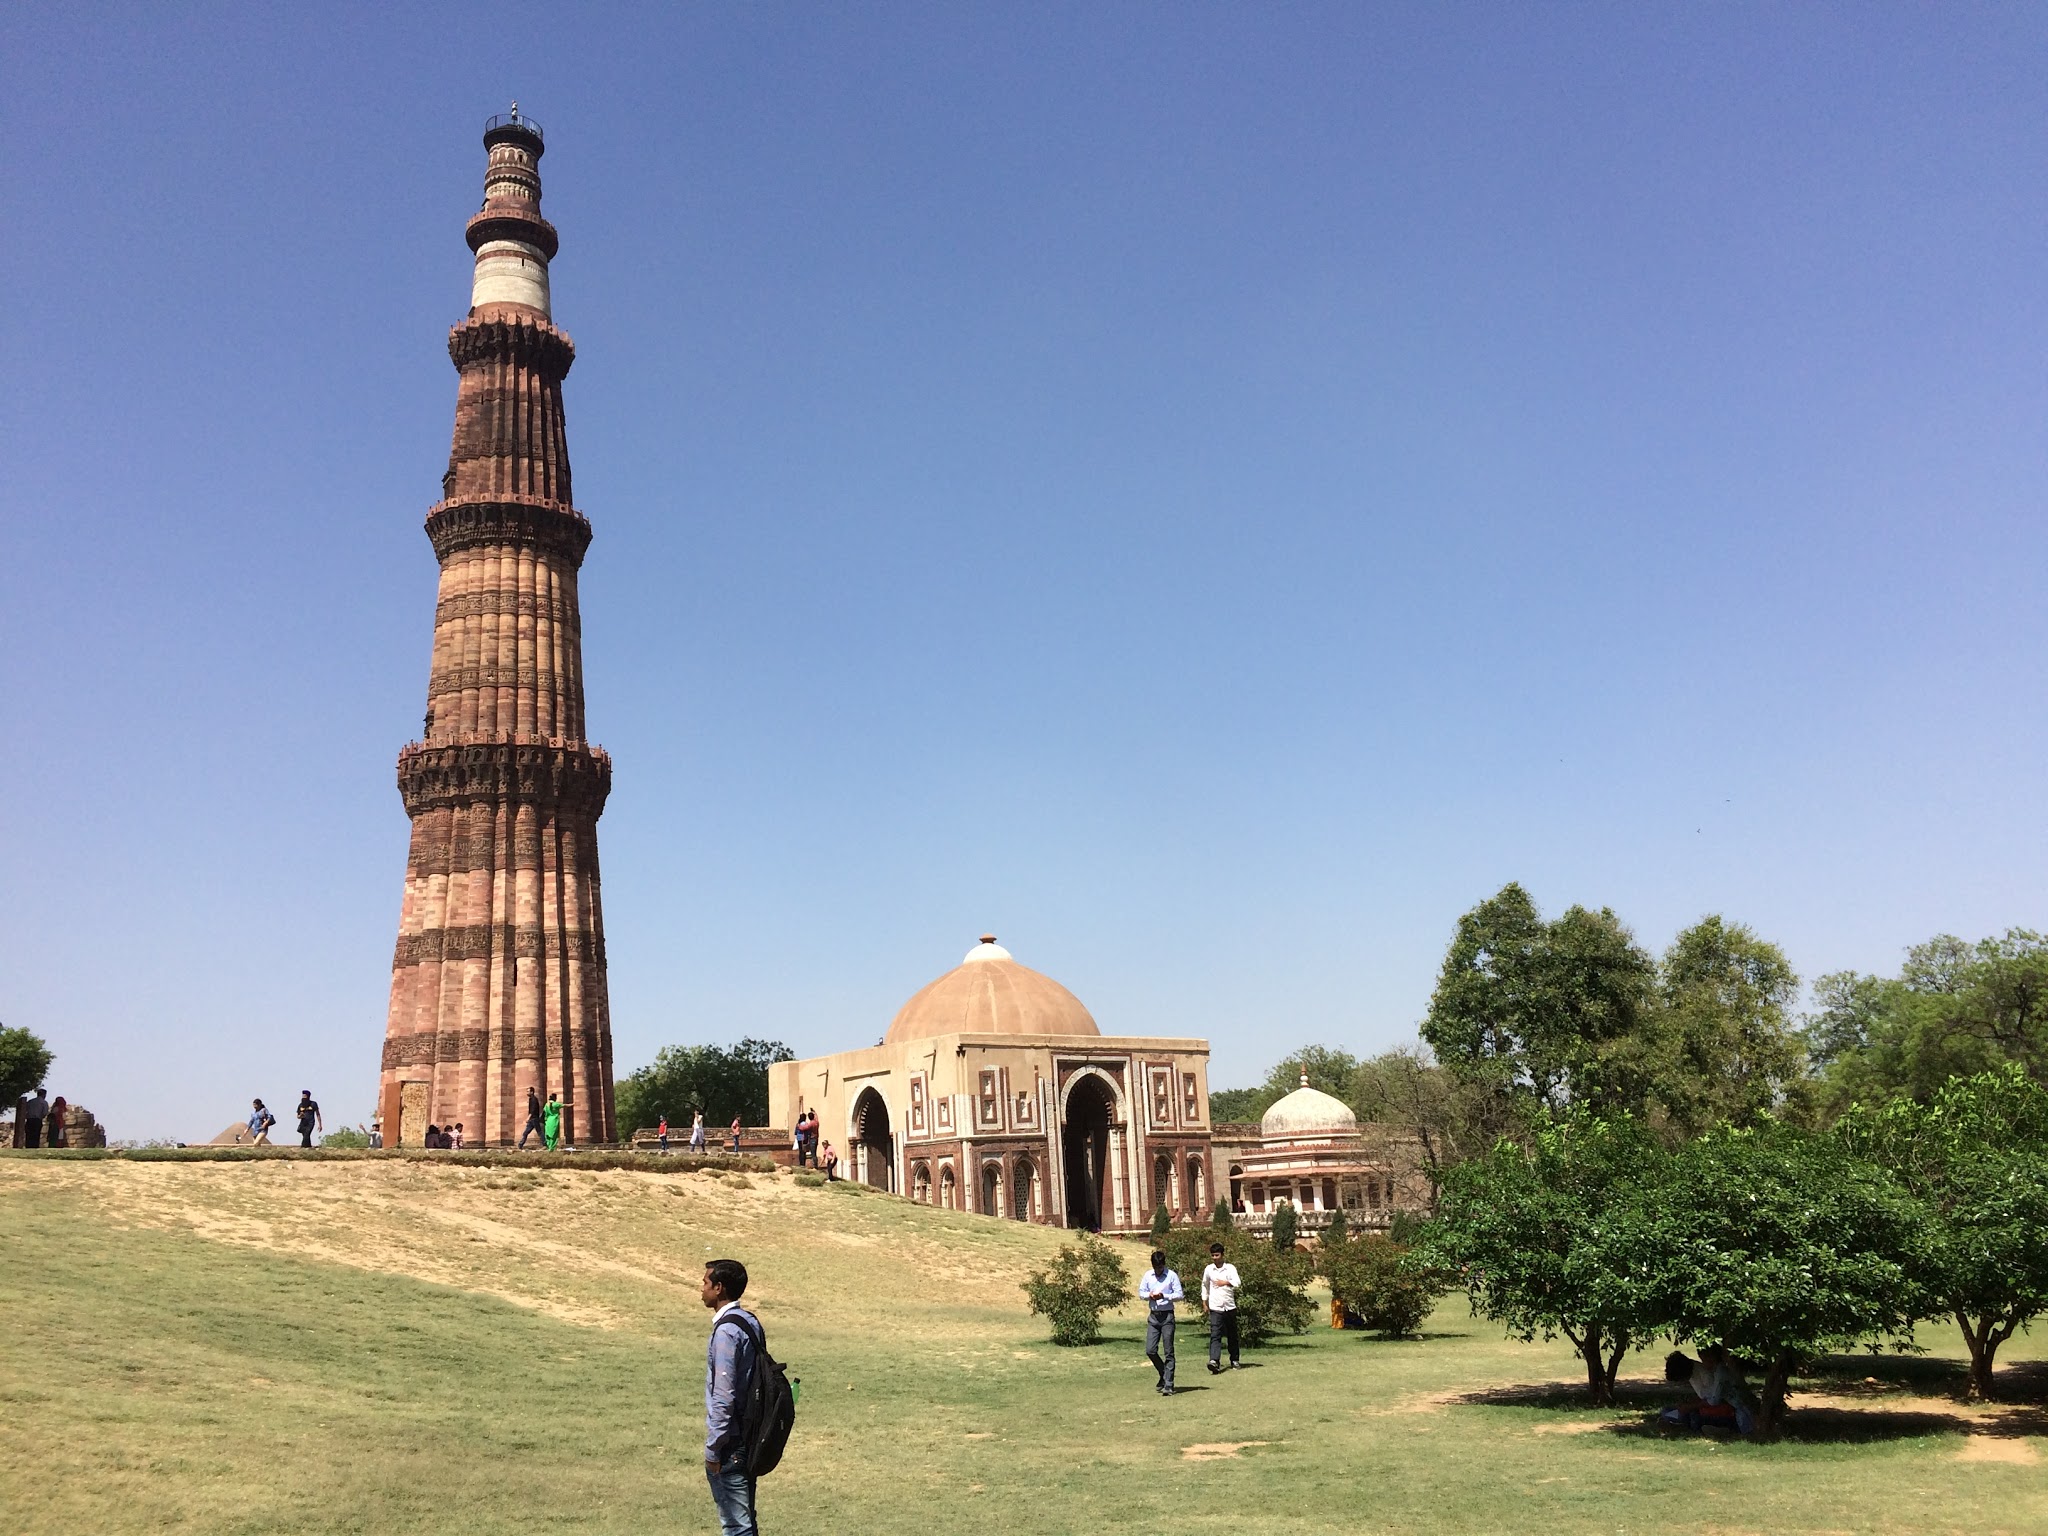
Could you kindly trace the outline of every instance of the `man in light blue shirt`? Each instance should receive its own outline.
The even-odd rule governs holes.
[[[1141,1278],[1138,1294],[1147,1306],[1146,1355],[1159,1374],[1157,1390],[1163,1396],[1174,1395],[1176,1304],[1185,1294],[1178,1274],[1168,1267],[1164,1250],[1154,1250],[1151,1256],[1152,1269]]]

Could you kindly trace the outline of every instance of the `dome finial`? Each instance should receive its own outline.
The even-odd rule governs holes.
[[[996,935],[992,933],[985,933],[980,936],[980,943],[987,945],[994,945],[997,941]]]
[[[1305,1070],[1300,1073],[1300,1086],[1307,1089],[1310,1085],[1309,1076]]]

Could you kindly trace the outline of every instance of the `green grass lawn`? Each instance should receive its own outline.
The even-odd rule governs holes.
[[[1662,1436],[1646,1428],[1661,1357],[1636,1357],[1627,1408],[1589,1411],[1569,1392],[1576,1360],[1563,1345],[1519,1345],[1448,1301],[1420,1341],[1393,1343],[1323,1329],[1246,1354],[1254,1369],[1209,1378],[1196,1325],[1183,1323],[1180,1396],[1156,1397],[1135,1314],[1112,1320],[1102,1346],[1057,1350],[1023,1308],[1017,1280],[1060,1234],[768,1177],[517,1171],[387,1163],[71,1164],[0,1155],[0,1501],[23,1529],[228,1532],[692,1532],[716,1530],[701,1473],[702,1260],[741,1257],[774,1350],[804,1379],[798,1431],[783,1467],[761,1486],[766,1529],[830,1533],[1188,1531],[2048,1531],[2048,1372],[2035,1339],[2008,1345],[2017,1404],[1978,1411],[1953,1400],[1960,1378],[1951,1333],[1930,1328],[1920,1360],[1846,1363],[1796,1396],[1793,1436],[1772,1447]]]

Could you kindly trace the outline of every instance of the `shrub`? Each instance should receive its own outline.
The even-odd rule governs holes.
[[[1297,1228],[1296,1214],[1292,1202],[1282,1199],[1275,1204],[1272,1220],[1272,1243],[1275,1248],[1282,1251],[1292,1250],[1295,1244]]]
[[[803,1187],[818,1187],[823,1185],[827,1182],[823,1174],[807,1169],[802,1169],[795,1172],[793,1177],[796,1184]]]
[[[1170,1215],[1162,1202],[1155,1207],[1150,1224],[1150,1236],[1155,1245],[1163,1239],[1171,1228],[1172,1224]]]
[[[1234,1218],[1227,1200],[1220,1199],[1216,1204],[1212,1217],[1212,1226],[1228,1231],[1234,1227]]]
[[[1331,1212],[1330,1219],[1320,1239],[1320,1243],[1342,1245],[1349,1239],[1349,1223],[1345,1210],[1340,1206]]]
[[[353,1127],[342,1126],[335,1131],[323,1135],[320,1142],[321,1148],[350,1149],[360,1149],[369,1147],[369,1139],[366,1133]]]
[[[1048,1318],[1053,1343],[1071,1347],[1097,1342],[1101,1313],[1123,1305],[1132,1295],[1128,1275],[1116,1253],[1102,1240],[1084,1233],[1076,1244],[1063,1245],[1044,1268],[1034,1271],[1023,1284],[1031,1313]]]
[[[1159,1245],[1167,1253],[1169,1265],[1179,1273],[1191,1307],[1201,1307],[1199,1284],[1213,1241],[1224,1244],[1226,1259],[1237,1268],[1242,1282],[1236,1297],[1241,1338],[1254,1345],[1282,1332],[1303,1333],[1314,1320],[1315,1308],[1304,1289],[1313,1272],[1304,1253],[1278,1251],[1271,1245],[1233,1229],[1197,1226],[1174,1228]]]
[[[1431,1312],[1444,1287],[1439,1273],[1425,1266],[1411,1250],[1382,1236],[1368,1235],[1360,1239],[1326,1239],[1316,1253],[1317,1270],[1328,1281],[1333,1297],[1358,1317],[1366,1328],[1390,1337],[1412,1336]]]

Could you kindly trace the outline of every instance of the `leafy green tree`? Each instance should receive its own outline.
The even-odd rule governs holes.
[[[1295,1209],[1291,1201],[1283,1199],[1276,1202],[1273,1210],[1271,1224],[1271,1241],[1274,1248],[1283,1252],[1294,1249],[1297,1233],[1297,1219]]]
[[[1664,1154],[1638,1121],[1625,1117],[1605,1121],[1584,1111],[1541,1111],[1535,1116],[1526,1145],[1503,1140],[1489,1154],[1450,1171],[1437,1217],[1427,1230],[1422,1248],[1427,1261],[1458,1277],[1477,1314],[1503,1324],[1512,1335],[1527,1340],[1565,1336],[1586,1364],[1588,1394],[1596,1404],[1610,1402],[1619,1365],[1628,1350],[1656,1332],[1633,1266],[1626,1232],[1644,1188],[1654,1179]]]
[[[1997,1350],[2019,1328],[2048,1311],[2048,1088],[2028,1077],[2017,1062],[1995,1071],[1949,1080],[1924,1105],[1905,1098],[1853,1109],[1838,1128],[1851,1146],[1885,1164],[1924,1206],[1928,1223],[1921,1276],[1933,1303],[1956,1319],[1970,1354],[1970,1396],[1990,1397]]]
[[[1430,1315],[1443,1288],[1441,1275],[1407,1248],[1375,1233],[1355,1239],[1342,1236],[1332,1243],[1326,1235],[1315,1254],[1316,1270],[1327,1280],[1333,1297],[1369,1329],[1390,1337],[1410,1337]]]
[[[1420,1032],[1441,1063],[1465,1082],[1559,1110],[1570,1104],[1625,1107],[1640,1102],[1645,1086],[1629,1068],[1633,1053],[1616,1049],[1640,1037],[1655,1003],[1656,965],[1611,911],[1572,907],[1556,920],[1544,921],[1524,888],[1512,883],[1461,917]]]
[[[1884,978],[1845,972],[1822,977],[1815,985],[1817,1008],[1804,1020],[1806,1048],[1821,1076],[1818,1099],[1828,1115],[1840,1114],[1853,1102],[1879,1103],[1896,1093],[1927,1103],[1951,1077],[1975,1075],[2014,1061],[2035,1081],[2048,1081],[2048,937],[2018,927],[1974,944],[1946,934],[1910,949],[1898,978]]]
[[[16,1100],[31,1094],[45,1082],[54,1057],[44,1041],[26,1028],[0,1026],[0,1103],[11,1107]]]
[[[1125,1304],[1132,1294],[1128,1275],[1115,1251],[1102,1239],[1083,1233],[1076,1244],[1062,1245],[1052,1259],[1022,1282],[1032,1313],[1049,1319],[1054,1344],[1073,1346],[1092,1344],[1099,1339],[1100,1314]]]
[[[658,1052],[654,1062],[615,1084],[618,1125],[623,1135],[654,1126],[664,1114],[673,1122],[684,1121],[700,1108],[711,1126],[727,1122],[737,1113],[745,1125],[765,1125],[769,1113],[767,1071],[770,1064],[794,1059],[794,1053],[782,1042],[744,1038],[734,1046],[668,1046]]]
[[[1785,1107],[1789,1095],[1797,1096],[1805,1078],[1805,1050],[1790,1013],[1801,983],[1781,951],[1746,927],[1713,914],[1680,933],[1664,955],[1659,974],[1659,1012],[1642,1051],[1639,1074],[1646,1085],[1652,1113],[1661,1113],[1678,1133],[1695,1137],[1718,1123],[1747,1124]]]
[[[1267,1097],[1263,1086],[1213,1090],[1209,1097],[1209,1111],[1212,1124],[1256,1122],[1274,1100]]]
[[[1678,1339],[1720,1343],[1765,1367],[1757,1430],[1768,1438],[1782,1427],[1787,1384],[1795,1367],[1832,1350],[1907,1334],[1922,1305],[1922,1221],[1918,1207],[1888,1172],[1834,1137],[1767,1120],[1753,1128],[1723,1127],[1670,1153],[1622,1221],[1620,1243],[1601,1242],[1601,1251],[1625,1250],[1621,1273],[1639,1296],[1640,1315]]]
[[[1407,1143],[1429,1185],[1429,1209],[1436,1209],[1447,1170],[1487,1150],[1502,1136],[1520,1129],[1523,1116],[1510,1095],[1454,1076],[1415,1047],[1402,1047],[1365,1060],[1358,1066],[1348,1098],[1368,1136]],[[1401,1149],[1387,1148],[1388,1155],[1398,1156]]]

